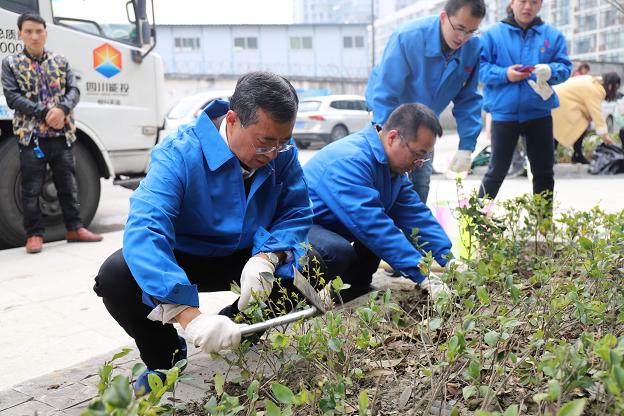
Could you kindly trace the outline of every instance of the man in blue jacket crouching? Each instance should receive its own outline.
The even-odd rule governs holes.
[[[443,282],[433,276],[429,277],[422,273],[423,250],[430,251],[440,265],[445,266],[450,258],[451,242],[426,205],[421,201],[406,173],[420,168],[431,156],[437,137],[441,136],[442,129],[436,116],[429,108],[420,104],[403,104],[393,111],[382,128],[372,123],[364,129],[323,148],[305,165],[304,170],[314,211],[314,223],[308,236],[310,243],[321,256],[325,264],[328,279],[338,276],[351,285],[342,300],[351,299],[369,291],[372,278],[382,258],[395,269],[418,284],[434,298],[450,290]],[[412,233],[417,228],[417,242],[412,237]]]
[[[101,267],[94,288],[113,317],[135,341],[148,370],[136,380],[135,389],[138,395],[149,392],[148,376],[151,372],[164,379],[164,374],[155,370],[169,368],[186,354],[186,343],[179,337],[172,323],[179,322],[190,340],[205,352],[215,352],[237,346],[241,339],[240,328],[225,315],[210,315],[200,313],[198,291],[228,291],[233,280],[241,285],[241,294],[237,307],[244,310],[254,296],[267,299],[274,285],[260,275],[266,272],[281,277],[292,277],[294,263],[304,254],[302,245],[312,223],[312,211],[304,178],[291,137],[298,106],[296,92],[287,80],[272,73],[256,72],[240,77],[230,102],[214,101],[205,107],[198,119],[167,138],[153,150],[149,172],[130,199],[130,212],[124,235],[123,248],[109,257]]]

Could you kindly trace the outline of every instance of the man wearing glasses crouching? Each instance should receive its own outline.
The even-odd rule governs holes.
[[[171,368],[174,363],[186,356],[186,342],[178,336],[172,323],[178,322],[184,329],[188,339],[205,352],[214,352],[235,347],[241,342],[240,328],[227,316],[203,314],[199,309],[198,291],[228,291],[233,280],[241,285],[241,295],[236,306],[243,311],[255,296],[266,299],[272,291],[274,285],[260,275],[266,272],[282,277],[292,277],[294,263],[304,254],[302,246],[312,222],[312,211],[303,174],[291,136],[298,108],[297,93],[287,80],[272,73],[254,72],[240,78],[229,103],[217,100],[207,105],[197,120],[167,138],[154,149],[148,174],[130,199],[130,211],[124,234],[123,247],[106,260],[99,271],[94,289],[112,316],[136,342],[142,358],[148,369],[134,384],[137,395],[149,392],[148,375],[152,373],[164,379],[164,374],[155,370]]]
[[[423,252],[429,250],[440,265],[445,266],[450,258],[451,242],[428,208],[417,194],[406,174],[422,167],[431,156],[437,137],[442,136],[442,128],[433,111],[421,104],[403,104],[392,112],[383,127],[372,123],[366,128],[331,144],[322,149],[305,165],[304,170],[314,211],[314,223],[308,235],[309,242],[322,257],[328,278],[339,276],[352,287],[342,297],[346,301],[370,291],[370,284],[382,258],[404,276],[417,283],[434,298],[449,290],[442,281],[421,271]],[[417,228],[417,242],[411,237]]]

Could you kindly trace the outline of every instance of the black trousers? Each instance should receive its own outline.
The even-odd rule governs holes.
[[[150,370],[172,368],[174,351],[180,348],[177,333],[173,325],[150,320],[146,317],[153,309],[142,302],[142,291],[131,274],[121,250],[117,250],[103,263],[95,279],[94,292],[103,299],[104,304],[111,315],[136,342],[141,358]],[[231,281],[240,284],[240,276],[243,268],[251,255],[251,249],[245,249],[224,257],[210,257],[196,256],[178,251],[174,252],[178,264],[185,272],[190,282],[197,285],[199,292],[229,291]],[[275,284],[270,297],[275,301],[283,296],[279,291],[280,287],[286,289],[288,293],[299,292],[293,287],[292,280],[284,279],[279,284]],[[231,316],[238,313],[237,302],[221,310],[221,314]],[[294,305],[286,301],[285,310],[291,309]],[[310,251],[310,257],[321,257],[314,251]],[[311,280],[311,284],[317,286],[317,282]]]
[[[38,139],[44,157],[38,158],[35,153],[34,137],[28,146],[19,145],[20,158],[23,215],[24,219],[24,226],[27,236],[37,235],[42,236],[44,232],[44,227],[39,199],[42,193],[46,172],[46,165],[50,166],[59,201],[62,211],[65,226],[67,230],[74,230],[82,227],[79,209],[75,176],[75,165],[74,148],[67,145],[65,136],[45,138]]]
[[[312,225],[308,235],[309,242],[320,255],[326,269],[326,274],[330,280],[339,275],[345,284],[346,282],[352,286],[341,294],[342,301],[346,302],[364,294],[370,292],[373,275],[378,269],[380,258],[358,241],[351,242],[340,235],[318,225]]]
[[[517,122],[497,121],[492,121],[491,148],[491,157],[488,169],[479,189],[479,197],[483,198],[486,194],[491,198],[495,198],[508,172],[517,143],[519,135],[523,134],[526,139],[526,150],[533,175],[533,193],[537,194],[548,191],[551,198],[554,190],[554,152],[552,118],[549,116],[544,118],[536,119],[521,123]]]

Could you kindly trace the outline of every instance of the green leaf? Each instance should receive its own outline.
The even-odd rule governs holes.
[[[131,373],[133,378],[135,378],[139,375],[146,371],[147,367],[142,363],[136,363],[132,368]]]
[[[567,403],[562,406],[558,412],[556,416],[581,416],[584,410],[586,403],[586,399],[578,399]]]
[[[271,283],[273,283],[275,280],[274,274],[269,272],[262,272],[258,274],[260,277]]]
[[[215,373],[214,378],[215,390],[217,394],[219,397],[223,394],[224,390],[223,388],[225,381],[222,375],[218,373]]]
[[[553,402],[557,401],[561,394],[561,388],[560,384],[558,380],[550,380],[548,383],[548,396],[551,402]]]
[[[125,356],[133,350],[130,348],[125,348],[123,349],[112,357],[111,362],[115,361],[116,360]]]
[[[173,386],[178,378],[180,373],[180,369],[179,368],[174,366],[174,367],[170,369],[167,373],[166,380],[167,385],[172,386]]]
[[[435,331],[441,327],[443,322],[444,321],[440,318],[436,318],[429,320],[428,324],[429,330],[434,331]]]
[[[111,384],[102,395],[102,399],[104,403],[114,408],[121,409],[126,409],[132,400],[132,390],[130,386],[128,377],[122,375],[118,375],[112,380]]]
[[[539,393],[533,395],[533,401],[537,403],[539,403],[544,400],[548,398],[550,396],[546,393]]]
[[[519,414],[519,409],[518,405],[514,404],[510,406],[509,406],[503,414],[503,416],[518,416]]]
[[[258,397],[257,392],[258,394],[260,384],[258,380],[253,380],[248,387],[246,393],[248,399],[252,401],[257,400]]]
[[[490,303],[490,300],[487,289],[483,286],[480,286],[477,290],[477,297],[479,300],[481,304],[485,305]]]
[[[466,386],[462,389],[462,393],[464,400],[467,400],[474,396],[477,392],[477,388],[478,387],[470,385],[472,386]]]
[[[481,377],[481,366],[478,362],[474,361],[471,361],[468,368],[467,373],[469,377],[470,378],[474,381],[479,381]]]
[[[579,239],[579,243],[584,250],[588,250],[588,251],[592,249],[593,245],[592,241],[585,237],[580,236]]]
[[[282,413],[279,407],[274,403],[270,400],[265,400],[266,416],[282,416]]]
[[[367,389],[363,389],[358,395],[358,399],[359,415],[361,416],[365,416],[369,406],[369,402],[368,391]]]
[[[286,404],[293,404],[295,396],[291,389],[279,383],[271,383],[271,390],[276,399],[280,402]]]
[[[333,351],[338,353],[342,351],[342,341],[336,338],[331,338],[328,343],[328,345],[329,349]]]
[[[493,347],[497,345],[499,339],[499,335],[498,332],[494,331],[489,331],[491,332],[486,333],[484,337],[485,342],[488,346]]]

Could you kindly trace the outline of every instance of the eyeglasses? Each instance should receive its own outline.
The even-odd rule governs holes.
[[[459,34],[463,37],[472,37],[472,36],[480,34],[480,30],[478,29],[468,31],[464,29],[459,29],[454,26],[450,18],[450,16],[447,16],[447,19],[452,28],[455,32]]]
[[[268,146],[268,143],[263,139],[257,139],[263,146],[257,146],[253,144],[252,145],[254,148],[256,154],[267,154],[276,151],[280,153],[288,151],[296,147],[292,144],[286,143],[272,146]]]
[[[411,156],[414,160],[413,161],[414,166],[419,168],[423,166],[427,162],[431,161],[433,156],[433,152],[429,152],[422,154],[421,152],[415,151],[411,148],[410,148],[408,143],[405,139],[400,132],[397,131],[401,142],[409,151]]]

